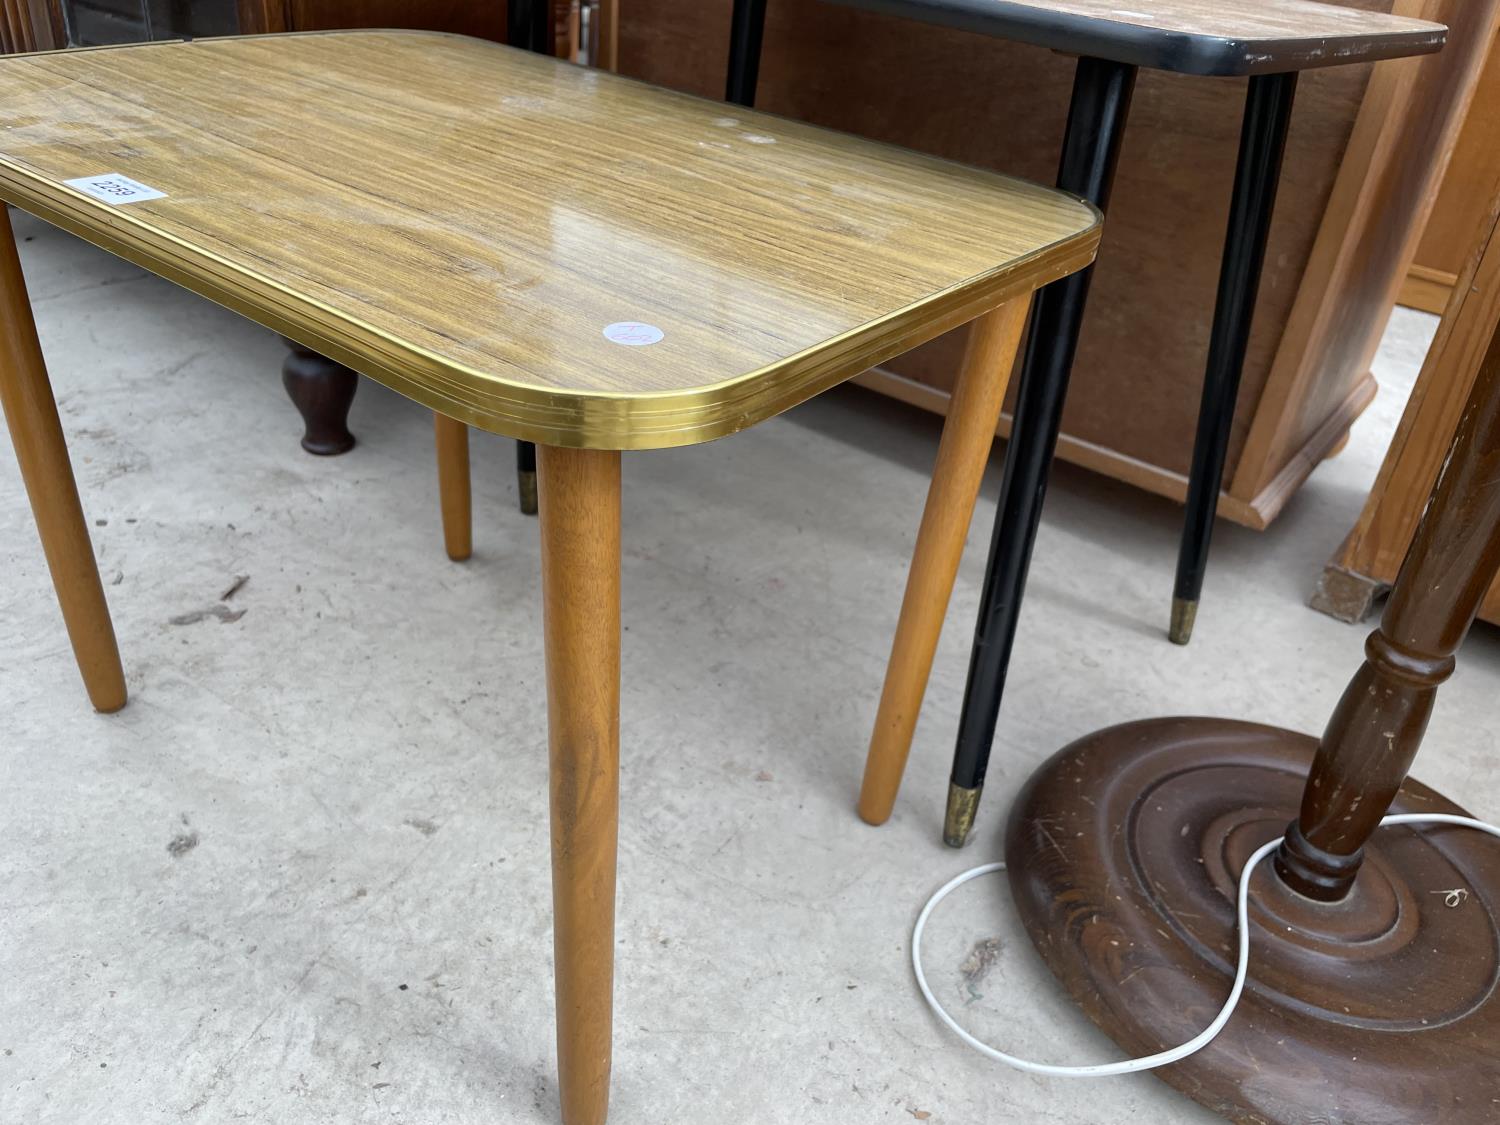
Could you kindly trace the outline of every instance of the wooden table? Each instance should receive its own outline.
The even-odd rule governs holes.
[[[618,784],[620,452],[690,444],[743,430],[953,326],[979,319],[955,410],[945,428],[920,540],[926,563],[912,577],[946,603],[1032,290],[1088,265],[1098,244],[1098,211],[1056,191],[762,114],[724,118],[721,106],[481,41],[423,33],[375,32],[227,39],[15,57],[1,61],[0,197],[386,384],[452,420],[539,443],[549,723],[558,1048],[564,1121],[596,1125],[607,1116]],[[7,219],[0,235],[0,394],[72,644],[94,706],[112,712],[127,698],[120,661]]]
[[[1196,432],[1168,635],[1174,643],[1188,644],[1196,618],[1242,372],[1269,234],[1298,74],[1306,69],[1430,53],[1442,47],[1447,30],[1440,24],[1302,0],[1262,0],[1252,6],[1225,0],[1145,0],[1125,6],[1110,0],[835,0],[846,6],[890,13],[1079,55],[1056,185],[1106,208],[1114,179],[1137,73],[1141,67],[1192,75],[1250,78]],[[1092,271],[1081,272],[1049,288],[1037,301],[1021,382],[950,780],[944,827],[944,842],[959,848],[968,838],[983,789],[1050,466],[1058,441],[1066,393],[1083,320]],[[872,740],[860,813],[877,825],[889,817],[911,741],[924,684],[907,681],[896,663]],[[755,65],[742,41],[758,44],[766,0],[737,0],[728,87],[753,99]]]

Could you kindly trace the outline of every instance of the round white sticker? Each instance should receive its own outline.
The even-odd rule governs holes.
[[[617,322],[603,328],[603,336],[612,342],[628,346],[645,346],[657,343],[665,337],[662,330],[652,325],[638,322]]]

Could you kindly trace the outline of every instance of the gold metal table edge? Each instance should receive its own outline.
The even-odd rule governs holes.
[[[768,366],[692,390],[634,393],[559,390],[520,383],[454,363],[158,229],[113,205],[95,202],[81,193],[0,156],[0,199],[321,353],[434,410],[484,430],[545,445],[612,450],[644,450],[702,443],[746,429],[1019,296],[1088,266],[1097,252],[1102,218],[1090,204],[1093,222],[1076,234],[949,287]]]

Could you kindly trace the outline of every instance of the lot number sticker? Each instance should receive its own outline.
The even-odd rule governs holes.
[[[65,184],[93,197],[112,204],[125,204],[156,199],[165,198],[167,194],[118,173],[107,173],[102,175],[66,180]]]

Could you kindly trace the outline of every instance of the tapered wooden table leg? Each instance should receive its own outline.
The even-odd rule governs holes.
[[[975,321],[947,415],[913,557],[870,746],[858,808],[862,819],[877,826],[889,818],[901,781],[943,623],[1030,305],[1029,295],[1006,304]]]
[[[435,437],[441,510],[445,547],[450,560],[461,561],[468,559],[472,551],[472,512],[468,428],[466,424],[439,413],[434,413]]]
[[[0,205],[0,316],[4,316],[4,331],[0,331],[0,399],[79,670],[94,708],[105,713],[123,708],[127,697],[120,657],[37,334],[7,210]]]
[[[549,732],[557,1042],[562,1114],[565,1125],[602,1125],[607,1116],[611,1052],[614,910],[618,808],[618,733],[620,649],[620,454],[544,447],[538,450]]]

